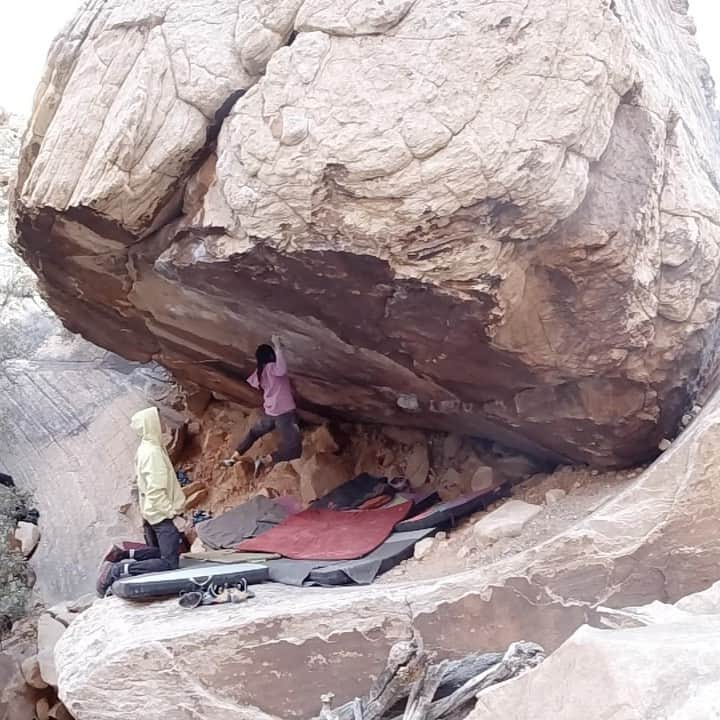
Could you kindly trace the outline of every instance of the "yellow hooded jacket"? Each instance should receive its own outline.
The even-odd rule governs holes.
[[[179,484],[173,467],[162,440],[162,432],[159,414],[157,408],[151,407],[135,414],[131,420],[131,426],[142,439],[136,454],[136,479],[139,492],[140,510],[143,517],[149,524],[154,525],[164,520],[173,518],[182,512],[185,502],[185,496]]]

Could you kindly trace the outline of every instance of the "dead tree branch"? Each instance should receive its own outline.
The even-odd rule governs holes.
[[[463,659],[432,664],[430,656],[424,652],[422,639],[414,632],[413,640],[396,643],[391,649],[385,669],[373,684],[366,699],[357,699],[331,712],[333,719],[342,720],[461,720],[472,708],[478,693],[490,686],[513,678],[538,665],[545,657],[543,649],[537,644],[529,642],[517,642],[512,644],[505,653],[481,653],[470,655]]]

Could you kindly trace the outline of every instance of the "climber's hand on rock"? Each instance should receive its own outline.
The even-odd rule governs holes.
[[[273,334],[271,338],[272,345],[277,348],[281,346],[282,345],[282,341],[280,335],[277,334]]]

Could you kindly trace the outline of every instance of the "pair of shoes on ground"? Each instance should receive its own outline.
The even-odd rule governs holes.
[[[180,606],[186,609],[193,609],[203,605],[212,605],[228,603],[237,604],[255,597],[255,594],[247,588],[247,583],[243,583],[236,587],[227,587],[219,588],[211,587],[205,591],[199,590],[186,592],[181,595],[178,602]]]

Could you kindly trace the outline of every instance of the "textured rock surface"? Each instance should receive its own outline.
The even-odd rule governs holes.
[[[558,720],[586,720],[590,718],[616,718],[624,720],[704,720],[720,717],[720,661],[715,650],[720,624],[717,605],[713,608],[705,607],[705,613],[679,610],[679,602],[672,619],[657,619],[646,627],[608,631],[583,626],[547,660],[538,668],[519,678],[481,693],[476,708],[467,720],[490,720],[501,716],[510,720],[527,720],[552,717]],[[685,607],[693,607],[696,599],[690,596]],[[658,613],[647,607],[648,619]]]
[[[39,510],[42,538],[32,560],[41,597],[49,604],[93,589],[98,557],[110,540],[129,535],[135,526],[119,509],[132,504],[131,485],[136,439],[128,424],[132,414],[149,402],[161,401],[168,391],[167,378],[156,370],[145,370],[69,334],[36,295],[33,278],[7,244],[6,195],[14,174],[20,139],[21,121],[0,111],[0,339],[0,434],[3,438],[0,470],[12,475],[20,488],[31,491]],[[2,564],[3,588],[8,589],[6,574],[10,569],[8,560]]]
[[[135,361],[154,358],[184,377],[243,401],[250,352],[272,327],[286,337],[297,390],[307,408],[328,407],[345,416],[490,436],[530,452],[616,466],[654,455],[714,368],[720,231],[717,128],[709,73],[698,53],[684,4],[667,0],[574,0],[525,4],[463,0],[341,0],[240,0],[170,1],[92,0],[55,41],[22,154],[16,224],[18,247],[41,277],[50,302],[71,329]]]
[[[428,647],[443,655],[501,648],[522,637],[555,651],[582,623],[599,623],[600,607],[621,608],[655,601],[672,602],[715,583],[720,565],[720,503],[720,398],[715,398],[674,446],[622,493],[566,532],[534,548],[492,564],[451,575],[438,570],[439,577],[423,583],[381,583],[357,589],[299,589],[265,585],[257,588],[257,599],[239,608],[217,607],[211,612],[184,613],[173,601],[139,605],[112,598],[97,602],[71,625],[56,647],[61,697],[78,720],[132,720],[141,704],[148,720],[193,710],[210,719],[232,716],[240,718],[308,718],[317,713],[320,693],[331,690],[343,701],[367,691],[368,676],[383,667],[392,642],[408,633],[411,622],[422,634]],[[132,667],[133,683],[117,683]],[[158,686],[156,671],[161,668],[165,682]]]

